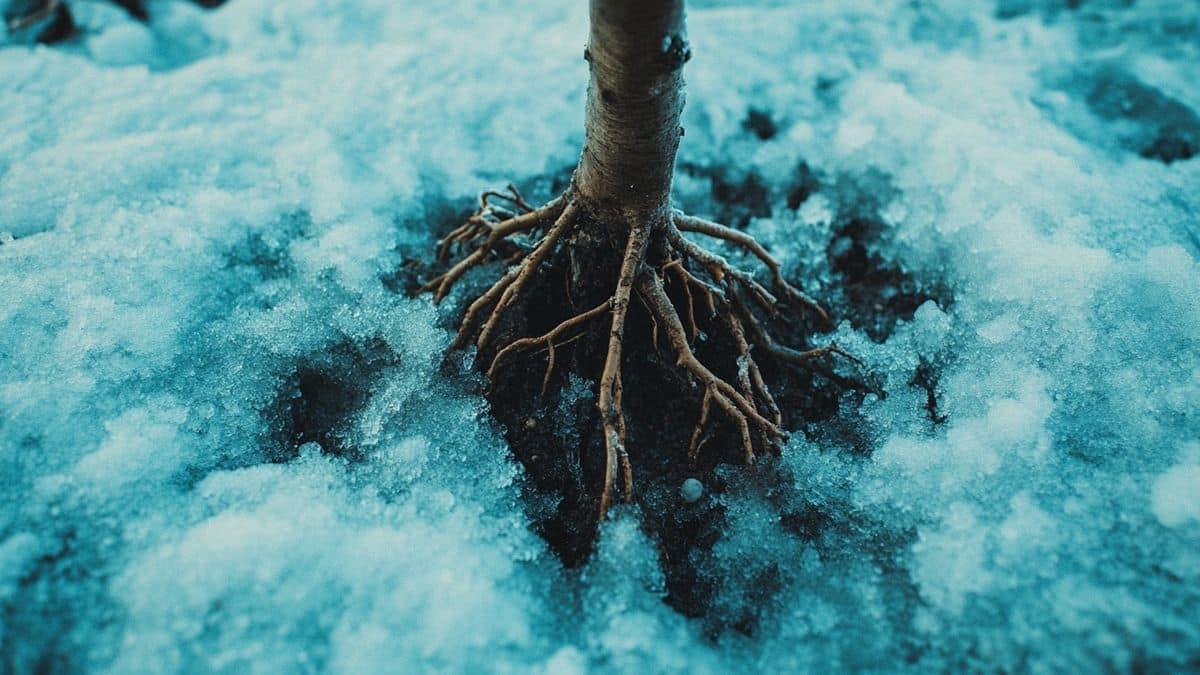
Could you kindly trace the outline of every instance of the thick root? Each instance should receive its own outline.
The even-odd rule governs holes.
[[[787,303],[810,312],[827,326],[830,317],[817,303],[785,280],[779,263],[752,237],[721,225],[680,213],[664,211],[661,222],[627,222],[628,234],[613,294],[599,305],[564,320],[541,336],[520,338],[497,348],[487,369],[488,379],[494,382],[501,369],[520,353],[538,348],[548,356],[541,389],[544,395],[554,370],[556,349],[583,336],[580,328],[606,314],[611,315],[607,349],[599,384],[598,405],[605,449],[604,476],[598,511],[603,519],[619,490],[626,502],[633,498],[633,471],[627,448],[621,372],[629,304],[637,296],[651,321],[653,347],[658,350],[660,333],[676,356],[676,364],[704,394],[687,452],[690,462],[698,461],[714,406],[737,428],[743,460],[749,465],[763,448],[777,454],[786,440],[781,415],[754,357],[755,349],[784,362],[811,369],[848,388],[863,388],[854,381],[836,374],[822,359],[835,355],[860,362],[835,344],[802,352],[776,343],[743,298],[771,314]],[[501,321],[542,266],[577,225],[585,205],[570,191],[541,207],[532,207],[511,184],[506,192],[487,191],[480,195],[478,211],[441,241],[437,256],[445,262],[455,246],[474,246],[466,257],[423,286],[439,303],[462,276],[508,244],[510,269],[469,305],[452,348],[463,348],[473,341],[480,350],[490,347]],[[717,320],[736,350],[735,377],[732,382],[718,376],[696,356],[693,346],[700,333],[697,307],[707,309],[707,320]],[[770,291],[753,276],[684,236],[684,231],[711,237],[741,248],[764,264],[772,278]],[[515,244],[512,238],[542,228],[546,231],[531,248]],[[677,284],[684,301],[678,308],[665,289],[666,282]],[[667,251],[665,257],[652,264],[647,258],[651,248]]]
[[[632,227],[627,243],[612,301],[612,318],[608,348],[600,382],[599,408],[602,421],[606,453],[604,485],[599,506],[601,517],[607,512],[612,496],[618,461],[621,467],[623,492],[628,501],[632,496],[632,471],[626,448],[626,427],[622,401],[621,360],[624,341],[625,323],[633,287],[642,266],[646,251],[648,223],[635,223]]]

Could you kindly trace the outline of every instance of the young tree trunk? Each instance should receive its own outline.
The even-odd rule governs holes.
[[[703,396],[685,457],[694,464],[702,447],[713,438],[711,418],[722,415],[732,423],[746,464],[763,451],[778,452],[785,437],[779,412],[753,354],[763,354],[807,368],[834,354],[849,356],[834,345],[800,352],[774,342],[763,319],[787,305],[812,312],[821,323],[829,320],[821,307],[784,280],[779,263],[748,234],[670,209],[669,201],[684,101],[682,68],[691,56],[684,28],[683,0],[590,0],[590,39],[585,54],[590,66],[586,116],[586,141],[569,189],[548,203],[535,209],[510,184],[508,193],[484,191],[476,214],[442,240],[438,257],[445,261],[456,244],[472,247],[471,254],[425,285],[439,302],[465,273],[502,253],[512,267],[468,306],[453,347],[477,346],[481,365],[492,382],[517,356],[546,358],[542,392],[550,385],[558,350],[587,334],[606,340],[604,365],[600,373],[578,373],[598,380],[598,410],[604,450],[602,484],[594,502],[602,519],[618,491],[628,502],[633,496],[633,465],[626,442],[622,368],[626,355],[626,324],[630,311],[641,311],[653,329],[642,350],[673,351],[674,366],[688,383],[686,390],[661,393],[663,399]],[[612,294],[590,310],[540,303],[535,314],[511,312],[538,278],[564,256],[588,265],[581,273],[553,279],[551,286],[566,289],[566,297],[589,297],[599,283]],[[746,272],[687,237],[684,232],[716,239],[759,260],[769,270],[771,291]],[[693,349],[701,332],[730,346],[713,367],[731,377],[718,377]],[[569,315],[542,335],[515,338],[560,310]],[[531,247],[524,245],[530,233],[543,232]],[[617,259],[619,266],[596,262]],[[599,331],[606,317],[607,335]]]
[[[684,33],[683,0],[590,0],[591,31],[585,56],[590,67],[585,126],[587,137],[576,174],[576,185],[581,196],[605,206],[647,212],[667,206],[681,130],[680,119],[684,103],[682,67],[690,55]]]

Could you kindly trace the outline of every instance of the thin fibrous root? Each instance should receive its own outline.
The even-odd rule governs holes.
[[[509,183],[507,187],[508,193],[491,190],[485,190],[479,194],[477,211],[461,225],[452,231],[440,242],[437,257],[440,262],[446,261],[454,244],[459,243],[466,244],[485,234],[489,234],[496,225],[500,225],[509,220],[516,218],[516,213],[492,204],[489,200],[496,198],[506,201],[515,206],[525,215],[541,210],[533,207],[526,201],[514,184]],[[553,205],[552,201],[543,208],[547,208]]]
[[[647,246],[647,223],[633,223],[626,245],[612,302],[612,319],[605,362],[601,375],[598,405],[602,424],[605,449],[605,472],[599,507],[600,518],[604,517],[611,505],[618,464],[621,468],[623,495],[626,501],[632,500],[632,471],[626,448],[626,428],[622,399],[621,364],[626,318],[634,285],[641,270]]]
[[[741,316],[752,321],[757,321],[738,299],[735,288],[727,281],[723,284],[725,289],[718,289],[700,279],[684,268],[680,268],[680,274],[687,285],[694,285],[704,294],[712,316],[719,316],[724,320],[738,351],[736,364],[740,385],[746,398],[752,400],[757,396],[764,404],[776,425],[782,424],[782,416],[767,386],[757,363],[751,354],[751,345],[747,339]]]
[[[520,266],[513,266],[484,293],[474,300],[469,306],[460,324],[456,338],[451,345],[450,349],[459,349],[467,346],[474,334],[474,327],[481,312],[492,305],[497,299],[515,279],[520,271]]]
[[[486,190],[480,193],[479,198],[479,208],[482,210],[490,206],[489,201],[490,198],[498,198],[514,205],[526,213],[537,210],[526,201],[514,184],[510,182],[506,187],[507,192],[502,192],[494,190]]]
[[[495,356],[487,372],[487,379],[493,383],[501,365],[506,357],[519,351],[539,346],[545,347],[548,353],[548,360],[542,382],[541,393],[545,394],[555,363],[555,350],[558,345],[557,340],[568,331],[609,311],[611,304],[611,298],[589,310],[578,314],[560,323],[551,330],[541,336],[522,338],[514,341],[499,351]]]
[[[476,342],[477,347],[482,349],[488,344],[491,336],[504,313],[518,298],[521,290],[532,278],[542,263],[554,250],[559,239],[569,233],[577,223],[578,202],[573,200],[568,202],[544,237],[540,240],[531,253],[522,260],[515,278],[506,285],[489,317],[482,326]]]
[[[874,394],[881,399],[886,397],[886,392],[865,373],[859,378],[846,377],[835,372],[828,364],[823,362],[821,357],[836,355],[843,357],[857,365],[861,371],[865,370],[865,364],[858,358],[832,342],[825,346],[802,351],[793,349],[779,344],[766,337],[759,346],[767,353],[782,361],[789,362],[818,373],[830,381],[847,390],[856,390]]]
[[[736,367],[739,385],[743,396],[750,400],[759,399],[771,416],[772,422],[778,426],[782,424],[782,415],[765,383],[758,365],[751,353],[751,347],[747,340],[742,324],[736,313],[732,311],[727,311],[722,314],[733,338],[738,352]],[[771,442],[765,433],[760,431],[763,446],[773,449],[778,455],[780,448]],[[725,307],[732,310],[732,306],[725,302]],[[733,289],[728,289],[726,293],[734,293]]]
[[[703,444],[702,433],[708,419],[710,405],[713,394],[713,387],[706,387],[704,392],[699,419],[694,428],[689,445],[688,454],[689,461],[691,461],[694,465],[698,458],[700,449]]]
[[[442,242],[439,248],[439,257],[448,256],[450,245],[468,235],[467,241],[486,233],[487,237],[475,250],[444,273],[430,280],[420,288],[422,292],[435,291],[434,300],[435,304],[440,303],[452,287],[466,272],[485,261],[493,247],[502,240],[515,234],[532,229],[552,219],[559,218],[567,206],[561,197],[548,203],[542,207],[496,223],[490,223],[484,220],[478,214],[472,217],[462,226],[448,235]],[[463,230],[470,227],[483,228],[474,230]]]
[[[735,294],[731,298],[732,305],[737,314],[743,318],[752,344],[763,352],[779,360],[820,374],[830,381],[845,389],[872,393],[882,399],[886,397],[886,392],[865,372],[866,364],[860,359],[834,342],[822,347],[805,350],[797,350],[780,344],[771,337],[758,319],[745,306]],[[835,355],[843,357],[856,365],[860,370],[861,378],[847,377],[836,373],[822,358]]]
[[[787,282],[783,275],[780,263],[756,240],[747,234],[717,223],[676,211],[673,214],[673,222],[678,230],[702,234],[729,242],[746,250],[761,261],[771,273],[774,290],[788,299],[807,308],[818,316],[823,324],[829,325],[830,320],[828,314],[817,302]]]
[[[673,271],[677,273],[686,302],[690,342],[694,343],[698,336],[698,327],[695,316],[695,306],[694,297],[691,291],[691,283],[694,279],[690,273],[684,268],[682,258],[675,258],[662,267],[661,274],[665,277],[667,271]]]
[[[738,351],[735,366],[742,395],[749,401],[761,400],[775,425],[782,425],[782,415],[766,385],[757,362],[751,354],[751,346],[747,340],[742,321],[735,310],[745,311],[741,304],[736,302],[736,291],[727,278],[723,283],[724,289],[718,289],[701,280],[684,268],[679,268],[686,285],[694,285],[704,294],[712,316],[720,316],[724,321]],[[760,430],[762,445],[771,449],[778,455],[780,448],[765,432]],[[693,436],[693,446],[697,440],[700,429],[704,425],[702,420]],[[694,463],[698,450],[697,445],[690,457]],[[706,390],[706,399],[712,394]],[[702,413],[701,418],[705,420],[706,414]],[[701,407],[707,406],[707,400]]]

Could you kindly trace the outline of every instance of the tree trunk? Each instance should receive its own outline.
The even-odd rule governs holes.
[[[590,65],[585,127],[587,136],[575,179],[580,195],[600,206],[645,213],[667,207],[675,160],[681,134],[680,117],[684,103],[682,67],[690,56],[684,29],[683,0],[590,0],[591,29],[585,57]]]
[[[509,265],[498,281],[468,305],[453,347],[474,346],[494,391],[518,392],[516,402],[493,393],[495,410],[519,411],[514,428],[537,433],[540,401],[555,382],[560,349],[571,349],[576,370],[592,367],[601,349],[604,357],[597,384],[600,439],[594,446],[574,448],[578,461],[572,465],[571,452],[532,452],[532,472],[560,485],[569,532],[588,533],[579,514],[586,510],[602,519],[615,498],[634,498],[634,457],[640,453],[647,466],[669,467],[682,461],[694,468],[707,444],[718,461],[739,455],[747,465],[764,453],[778,454],[787,437],[782,417],[757,362],[756,354],[832,372],[818,361],[846,353],[834,344],[798,352],[772,340],[768,322],[785,306],[806,310],[827,326],[828,317],[818,304],[786,281],[780,263],[748,234],[670,209],[670,195],[684,102],[682,68],[691,56],[684,29],[684,0],[590,0],[590,37],[585,55],[590,67],[585,126],[586,140],[570,187],[540,208],[527,203],[516,188],[481,193],[477,212],[442,240],[438,257],[444,261],[455,246],[472,246],[472,253],[424,285],[439,302],[465,273],[503,254]],[[692,401],[698,404],[698,419],[688,436],[686,420],[671,423],[681,428],[642,434],[639,439],[677,437],[666,449],[659,443],[629,451],[626,414],[624,366],[629,357],[628,342],[639,365],[659,364],[663,373],[639,372],[628,381],[637,385],[635,400]],[[758,260],[769,271],[771,291],[746,271],[685,235],[722,241]],[[523,369],[504,370],[518,359],[546,359],[539,391]],[[667,419],[658,413],[634,419],[644,430]],[[587,493],[595,478],[602,478],[594,498]]]

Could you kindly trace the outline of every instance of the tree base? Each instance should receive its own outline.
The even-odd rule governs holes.
[[[633,501],[635,469],[630,457],[623,370],[627,358],[631,309],[637,307],[649,328],[648,347],[653,354],[669,353],[684,393],[699,392],[699,403],[687,441],[687,464],[695,465],[721,419],[734,428],[741,462],[751,464],[762,455],[777,455],[787,438],[779,409],[759,365],[758,354],[814,370],[847,387],[861,388],[861,383],[836,375],[825,359],[838,356],[857,361],[835,344],[800,351],[772,340],[764,320],[784,309],[803,311],[824,326],[830,321],[821,306],[783,279],[779,263],[750,235],[664,207],[651,213],[627,214],[588,201],[573,187],[541,207],[533,208],[511,184],[506,192],[486,191],[480,195],[478,211],[441,241],[439,259],[446,262],[455,246],[469,247],[471,253],[423,286],[439,303],[467,272],[498,255],[511,265],[502,277],[468,306],[452,348],[474,345],[494,391],[507,370],[533,355],[545,356],[539,391],[543,398],[561,361],[562,348],[599,335],[594,327],[607,319],[609,329],[603,340],[603,361],[596,367],[574,358],[570,371],[599,379],[598,402],[603,459],[594,504],[596,517],[601,520],[616,500]],[[771,275],[770,291],[745,271],[686,237],[685,232],[725,241],[758,259]],[[698,342],[726,344],[725,358],[703,358]],[[563,297],[554,300],[544,281],[559,276]],[[670,407],[678,397],[662,391],[659,406]],[[566,316],[547,324],[547,316]]]

